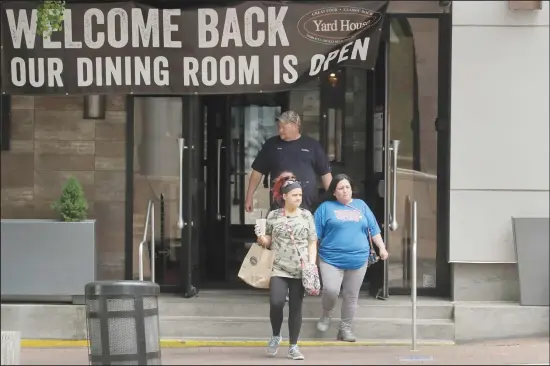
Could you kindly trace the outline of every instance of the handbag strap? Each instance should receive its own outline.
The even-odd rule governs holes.
[[[371,232],[369,227],[368,226],[368,219],[366,215],[365,216],[366,221],[367,219],[367,236],[368,238],[371,251],[375,251],[373,244],[373,242]],[[348,204],[344,204],[345,206],[354,210],[358,212],[363,215],[364,215],[364,213],[357,208]]]
[[[289,233],[291,243],[293,244],[299,256],[302,266],[304,266],[305,261],[301,253],[301,252],[295,242],[294,238],[294,234],[292,228],[291,228],[288,220],[288,216],[286,214],[286,210],[283,208],[281,208],[283,216],[284,216],[285,220],[285,228]]]

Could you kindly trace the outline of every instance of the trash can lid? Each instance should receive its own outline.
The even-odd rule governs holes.
[[[97,281],[86,284],[85,289],[85,296],[91,296],[106,295],[110,296],[123,295],[152,296],[158,296],[160,293],[160,288],[158,284],[152,282],[144,281],[118,280],[120,281]]]

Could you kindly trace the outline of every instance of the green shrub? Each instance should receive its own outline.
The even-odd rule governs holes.
[[[60,31],[63,29],[63,25],[65,8],[65,1],[57,0],[44,0],[37,8],[37,35],[49,39],[53,31]]]
[[[52,207],[59,215],[61,221],[70,222],[76,222],[85,220],[87,217],[88,204],[82,187],[78,180],[74,177],[70,177],[65,184],[63,188],[62,193],[58,201],[53,204]]]

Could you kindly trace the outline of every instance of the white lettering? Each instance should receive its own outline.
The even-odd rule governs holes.
[[[14,86],[21,87],[25,86],[28,82],[32,87],[39,88],[45,86],[47,82],[47,87],[62,87],[63,85],[61,74],[63,70],[63,64],[61,59],[57,58],[30,58],[25,61],[23,58],[15,57],[11,61],[11,81]],[[28,81],[27,78],[27,71],[28,73]]]
[[[111,86],[114,78],[114,85],[122,85],[122,68],[121,64],[122,62],[121,57],[115,57],[113,63],[113,58],[108,57],[105,61],[105,86]]]
[[[292,55],[286,55],[283,59],[283,64],[284,68],[288,71],[283,74],[283,81],[288,84],[292,84],[298,80],[298,74],[294,66],[298,65],[298,60],[296,56]]]
[[[351,56],[351,59],[357,59],[357,54],[359,54],[360,59],[364,61],[365,60],[367,59],[368,50],[369,46],[370,38],[368,37],[363,39],[363,40],[359,39],[355,41]]]
[[[62,46],[61,41],[53,41],[52,42],[51,37],[55,31],[51,30],[51,34],[47,34],[45,30],[42,36],[43,44],[43,48],[46,49],[60,49]]]
[[[133,57],[127,56],[124,58],[125,70],[125,85],[127,86],[131,86],[132,84],[132,70],[131,66],[132,58]]]
[[[95,69],[96,75],[95,73],[94,79],[96,83],[97,86],[103,86],[103,69],[102,58],[100,57],[96,57],[95,59],[95,63],[96,71]]]
[[[135,85],[141,85],[141,81],[142,79],[145,85],[151,85],[151,80],[150,67],[148,67],[150,64],[150,57],[146,55],[145,60],[145,64],[141,58],[135,58],[135,66],[134,64],[135,72]]]
[[[280,84],[280,72],[281,74],[280,67],[280,57],[279,55],[275,55],[274,57],[274,61],[273,66],[274,64],[274,70],[273,74],[274,78],[273,82],[277,85]]]
[[[238,60],[239,76],[239,85],[255,85],[259,84],[259,56],[254,55],[250,57],[250,64],[247,60],[247,56],[239,56]]]
[[[22,38],[24,34],[27,49],[33,49],[35,44],[37,24],[37,10],[33,9],[31,12],[31,16],[30,23],[27,17],[27,11],[23,9],[19,9],[18,21],[15,20],[14,11],[11,9],[6,9],[6,13],[12,39],[13,47],[17,49],[21,48]]]
[[[49,24],[49,29],[44,31],[42,36],[43,42],[43,48],[46,49],[60,49],[62,46],[61,41],[52,41],[52,39],[51,38],[54,32],[58,32],[56,30],[52,29],[51,24]],[[54,14],[54,10],[50,10],[48,14],[53,15]],[[49,35],[48,33],[49,30]]]
[[[246,44],[252,47],[261,47],[265,42],[267,33],[263,30],[256,30],[256,38],[254,38],[254,28],[253,15],[256,15],[257,23],[266,23],[266,17],[264,11],[258,7],[252,7],[245,10],[243,22],[239,23],[237,8],[227,8],[225,12],[224,26],[223,28],[220,43],[220,32],[217,27],[219,21],[218,14],[215,9],[205,8],[198,10],[198,40],[199,48],[212,48],[217,46],[219,41],[220,47],[228,47],[231,40],[234,42],[235,47],[243,47],[243,33]],[[286,5],[279,8],[273,6],[268,8],[267,23],[268,42],[269,46],[277,46],[278,42],[283,46],[289,46],[288,38],[283,24],[288,8]],[[240,23],[244,29],[241,34],[241,27]]]
[[[162,86],[169,85],[168,59],[163,56],[152,58],[148,56],[143,57],[133,56],[129,56],[119,57],[98,57],[94,59],[82,58],[77,58],[77,85],[80,87],[87,87],[93,84],[97,86],[110,86],[155,85]]]
[[[154,73],[153,75],[155,84],[161,86],[165,86],[169,85],[169,80],[168,59],[163,56],[159,56],[154,59],[153,64],[153,69]]]
[[[64,34],[65,48],[70,49],[77,49],[82,48],[82,42],[78,41],[73,41],[72,18],[72,13],[71,9],[65,9],[63,17],[64,19]]]
[[[247,56],[239,56],[236,61],[234,57],[230,56],[225,56],[221,58],[219,62],[213,57],[208,56],[199,61],[193,57],[183,57],[183,75],[184,85],[201,86],[199,85],[211,86],[215,85],[219,79],[223,85],[233,85],[236,81],[236,76],[238,72],[238,85],[250,85],[259,83],[259,56],[255,55],[248,59]]]
[[[40,58],[36,59],[29,59],[28,67],[29,69],[29,82],[31,86],[36,87],[40,87],[44,85],[45,77],[44,62],[44,58]]]
[[[211,56],[206,56],[202,61],[202,67],[205,71],[202,72],[202,81],[205,86],[212,86],[216,84],[218,77],[217,67],[217,63],[215,58]]]
[[[57,86],[59,87],[63,87],[63,83],[61,75],[63,70],[63,63],[61,59],[57,58],[48,58],[48,86],[51,87]]]
[[[218,43],[219,39],[219,35],[218,31],[216,27],[218,23],[218,16],[217,12],[213,9],[198,9],[198,42],[199,48],[211,48],[215,47]],[[207,16],[210,20],[210,22],[207,22]]]
[[[11,61],[11,80],[13,85],[19,87],[23,87],[26,83],[26,71],[25,62],[22,58],[18,57],[14,57]]]
[[[349,50],[348,49],[351,45],[353,43],[347,43],[341,48],[339,57],[337,62],[340,63],[348,59],[348,58],[347,54]]]
[[[221,40],[221,47],[228,47],[229,42],[231,39],[236,47],[243,47],[238,20],[237,13],[235,8],[227,8],[225,22]]]
[[[146,23],[143,17],[142,9],[138,8],[132,8],[132,47],[140,47],[139,41],[141,40],[143,47],[148,47],[152,37],[152,47],[156,48],[160,46],[159,17],[158,9],[151,9],[149,10]]]
[[[349,48],[352,44],[353,46],[350,59],[354,60],[358,58],[364,62],[367,58],[370,38],[366,38],[362,39],[358,39],[353,42],[347,43],[338,50],[330,52],[326,58],[321,54],[316,54],[311,58],[309,75],[312,76],[316,75],[322,70],[326,71],[331,67],[330,63],[338,57],[337,64],[349,59],[348,58],[347,53],[349,52]]]
[[[181,9],[163,9],[163,28],[164,48],[181,48],[182,46],[181,41],[172,40],[172,32],[177,32],[179,27],[178,28],[178,24],[173,24],[171,18],[173,16],[181,16]]]
[[[108,43],[114,48],[121,48],[125,47],[128,43],[128,16],[127,12],[123,9],[119,8],[113,8],[108,12],[107,17],[107,27]],[[116,35],[118,32],[120,35],[120,39],[116,40]]]
[[[351,32],[356,31],[368,25],[368,23],[366,22],[352,22],[348,19],[344,19],[346,20],[340,20],[340,30],[342,31]]]
[[[326,58],[325,63],[324,61],[323,71],[327,71],[330,65],[330,62],[335,59],[340,51],[341,50],[337,50],[330,52]]]
[[[199,68],[199,63],[197,59],[193,57],[183,57],[183,69],[184,85],[188,85],[199,86],[199,82],[197,76]]]
[[[84,26],[84,42],[86,46],[92,49],[98,49],[102,47],[105,41],[105,37],[104,32],[97,32],[97,39],[94,41],[92,32],[93,30],[92,18],[96,18],[96,22],[99,26],[104,24],[104,16],[102,11],[96,8],[89,8],[84,14],[83,20]]]
[[[245,42],[251,47],[260,47],[265,41],[265,31],[261,30],[257,30],[257,36],[255,39],[253,36],[253,25],[252,27],[253,19],[253,15],[256,15],[258,23],[265,23],[265,15],[261,8],[257,7],[251,7],[246,10],[244,15],[245,35]]]
[[[220,67],[219,65],[220,73],[220,80],[223,85],[230,85],[234,84],[236,77],[235,72],[236,74],[235,59],[230,56],[223,56],[220,60]]]
[[[91,85],[93,81],[93,64],[91,59],[83,57],[79,57],[77,60],[77,85],[80,87],[86,87]]]
[[[311,59],[310,66],[310,70],[309,75],[312,76],[317,75],[320,71],[325,57],[321,54],[315,54]]]
[[[279,13],[276,13],[276,7],[268,7],[268,24],[269,40],[268,42],[269,46],[277,46],[277,36],[279,36],[280,42],[282,46],[289,46],[289,43],[283,23],[284,18],[286,15],[288,8],[287,6],[283,6],[279,9]]]

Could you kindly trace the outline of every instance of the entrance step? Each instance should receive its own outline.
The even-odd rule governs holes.
[[[252,340],[267,339],[271,334],[271,328],[269,318],[239,317],[197,317],[176,316],[172,317],[161,317],[160,325],[162,337],[176,339],[247,339]],[[356,337],[360,340],[406,340],[411,338],[411,320],[396,318],[387,319],[379,318],[356,318],[353,327]],[[452,342],[454,338],[454,323],[450,320],[423,319],[417,321],[417,335],[419,340],[430,341],[447,341]],[[304,340],[335,340],[338,329],[339,319],[334,319],[329,330],[323,334],[316,329],[317,318],[303,318],[300,338]],[[288,340],[288,326],[285,318],[282,328],[282,336]]]
[[[198,298],[186,299],[179,296],[163,295],[159,298],[159,306],[161,335],[162,339],[193,340],[264,340],[271,334],[269,316],[269,299],[267,291],[256,291],[246,292],[225,290],[227,291],[200,291]],[[3,303],[1,307],[1,329],[21,331],[23,339],[56,339],[79,340],[86,339],[86,330],[85,307],[81,305],[29,303],[25,304]],[[354,328],[354,332],[359,340],[370,341],[409,341],[411,334],[411,300],[405,296],[393,296],[386,301],[375,300],[362,293],[359,301]],[[418,339],[425,341],[454,341],[453,303],[446,300],[420,297],[418,303]],[[304,318],[301,335],[302,340],[335,340],[340,313],[340,304],[336,308],[331,329],[324,333],[317,332],[316,323],[321,313],[321,299],[317,297],[304,297],[303,313]],[[282,329],[283,336],[287,337],[288,333],[286,317]],[[288,310],[285,305],[285,318]]]
[[[199,293],[198,297],[187,299],[163,295],[159,302],[161,335],[166,338],[183,339],[236,339],[265,340],[271,333],[269,314],[269,296],[267,291],[246,293],[226,293],[224,297],[217,291]],[[361,293],[355,318],[354,333],[359,340],[406,340],[410,339],[412,329],[411,324],[412,305],[409,296],[393,296],[387,301],[376,300]],[[421,297],[417,304],[417,332],[419,340],[430,341],[454,341],[453,303],[445,300]],[[339,300],[330,329],[323,334],[316,329],[316,322],[322,313],[321,298],[305,296],[302,313],[303,318],[301,340],[335,340],[339,322],[341,299]],[[283,338],[288,336],[287,318],[288,314],[288,304],[284,310],[285,319],[282,329]]]
[[[211,316],[216,317],[241,318],[261,318],[269,315],[269,298],[267,294],[217,296],[211,293],[207,293],[191,299],[184,299],[167,296],[161,297],[159,301],[159,310],[161,317],[186,316],[206,317]],[[395,296],[386,301],[377,300],[361,295],[356,313],[356,318],[389,319],[411,319],[412,306],[409,298],[405,296]],[[453,320],[453,304],[449,301],[437,299],[427,299],[421,298],[417,303],[417,319],[434,319]],[[321,297],[311,297],[305,296],[302,314],[304,318],[317,318],[322,314]],[[333,316],[337,317],[340,315],[341,299],[339,300]],[[288,316],[288,306],[285,306],[285,317]]]

